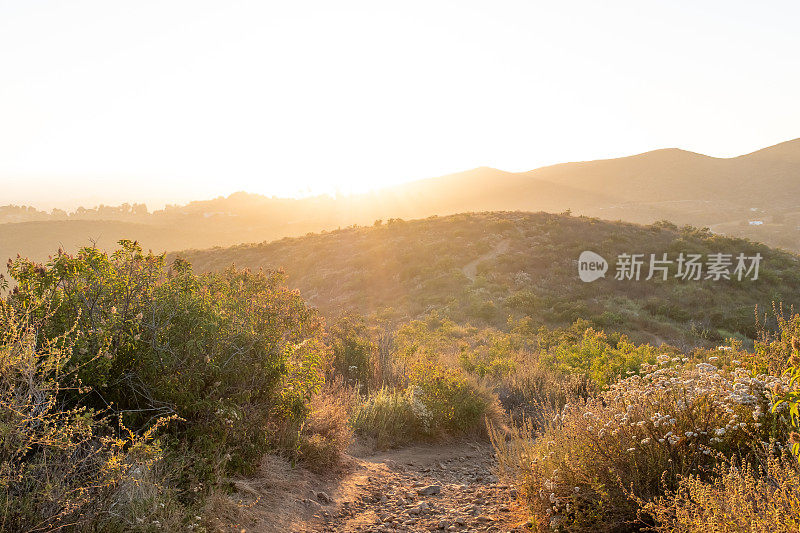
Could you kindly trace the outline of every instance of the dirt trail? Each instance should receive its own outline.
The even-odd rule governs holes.
[[[263,496],[257,496],[258,491],[240,491],[241,506],[247,509],[248,520],[241,517],[222,530],[251,532],[338,533],[451,531],[466,532],[493,532],[526,531],[526,515],[522,504],[517,501],[515,488],[498,480],[492,472],[494,461],[491,446],[484,442],[463,442],[449,445],[418,445],[392,451],[369,453],[354,451],[343,473],[324,479],[295,468],[293,482],[283,474],[283,484],[262,483]],[[272,490],[267,499],[266,492],[270,485]]]
[[[493,259],[502,254],[507,252],[510,246],[511,241],[507,239],[500,242],[491,250],[466,265],[462,269],[462,271],[470,280],[475,281],[477,274],[477,266],[482,262],[491,259]]]

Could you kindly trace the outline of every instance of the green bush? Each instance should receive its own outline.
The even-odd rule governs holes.
[[[375,368],[376,362],[377,346],[370,336],[368,328],[364,319],[355,315],[349,314],[336,321],[328,332],[328,336],[332,354],[332,371],[341,376],[349,383],[357,385],[366,392],[374,385],[377,373]]]
[[[565,374],[585,375],[601,387],[607,386],[629,373],[638,371],[642,363],[654,363],[657,349],[650,345],[635,345],[623,335],[614,341],[602,331],[597,331],[592,328],[586,328],[575,342],[563,342],[556,337],[543,338],[540,344],[544,351],[540,356],[540,361],[544,367],[548,367]]]
[[[164,492],[157,489],[158,477],[153,475],[153,468],[162,458],[161,446],[154,439],[155,430],[170,420],[161,418],[147,430],[137,435],[121,424],[113,412],[69,405],[62,399],[69,394],[90,395],[93,391],[75,377],[80,368],[69,364],[74,345],[70,329],[61,336],[36,340],[36,333],[42,326],[42,316],[52,312],[49,299],[30,301],[27,309],[21,309],[0,300],[0,527],[5,531],[52,531],[64,528],[79,530],[96,526],[109,519],[113,507],[117,522],[132,518],[132,514],[149,521],[164,514]],[[162,504],[149,511],[137,508],[146,498]],[[100,354],[86,354],[83,364],[88,364]],[[130,488],[134,486],[139,488],[135,495]],[[135,520],[127,529],[135,528]]]
[[[353,426],[358,433],[375,438],[378,446],[382,448],[401,445],[417,440],[428,440],[447,436],[483,431],[485,416],[496,421],[499,417],[496,396],[456,370],[446,368],[434,362],[420,362],[413,367],[409,377],[410,385],[404,389],[383,388],[366,399],[358,408],[353,417]]]
[[[516,363],[510,356],[513,354],[509,352],[503,353],[493,353],[495,350],[490,350],[471,351],[464,349],[459,355],[459,361],[462,368],[467,372],[471,374],[475,374],[481,377],[491,376],[497,378],[501,377],[510,373],[515,369]]]
[[[207,486],[231,471],[247,471],[266,450],[275,449],[295,454],[299,431],[308,413],[308,401],[323,382],[322,367],[328,353],[322,339],[322,319],[305,305],[297,292],[286,289],[282,273],[254,273],[232,269],[196,276],[188,263],[178,259],[166,273],[163,256],[144,254],[136,242],[120,241],[121,249],[110,255],[87,247],[74,256],[60,254],[44,266],[20,258],[8,267],[18,285],[9,299],[14,305],[36,314],[42,323],[36,343],[64,335],[75,346],[64,366],[74,370],[81,382],[93,389],[89,395],[66,391],[61,394],[66,405],[100,409],[111,405],[135,431],[146,431],[160,416],[179,415],[183,421],[172,424],[165,435],[170,454],[183,463],[182,487]],[[52,308],[43,311],[31,305],[45,294],[52,294]]]
[[[420,399],[429,414],[430,425],[435,431],[453,434],[459,434],[482,429],[484,416],[493,408],[496,401],[490,392],[482,388],[475,382],[456,370],[447,368],[434,362],[423,361],[413,367],[411,377],[412,386],[417,388]]]
[[[429,438],[431,433],[430,417],[415,388],[409,387],[408,389],[400,390],[385,388],[375,392],[361,405],[356,409],[352,422],[355,431],[361,435],[375,438],[377,447],[383,449],[406,444],[413,441]]]

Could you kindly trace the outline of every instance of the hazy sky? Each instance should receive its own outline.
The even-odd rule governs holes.
[[[556,162],[614,157],[664,147],[679,147],[716,156],[733,156],[800,136],[800,35],[798,2],[631,1],[627,2],[569,1],[292,1],[76,1],[0,0],[0,204],[23,203],[46,207],[145,200],[152,205],[213,197],[241,190],[281,196],[335,191],[350,192],[482,166],[521,171]]]

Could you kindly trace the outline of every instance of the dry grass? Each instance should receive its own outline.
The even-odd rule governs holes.
[[[495,430],[492,435],[502,467],[520,485],[535,521],[543,530],[561,525],[570,531],[617,531],[648,524],[640,520],[638,501],[650,501],[663,495],[665,489],[675,489],[678,479],[705,472],[717,463],[717,454],[749,453],[758,447],[761,440],[767,440],[774,418],[770,413],[769,386],[776,379],[765,376],[753,377],[744,370],[723,371],[708,363],[671,362],[667,357],[659,368],[646,366],[644,376],[635,375],[621,381],[596,397],[566,405],[542,429],[524,423],[507,436]]]
[[[722,533],[795,533],[800,530],[800,472],[797,461],[790,453],[781,456],[765,455],[757,467],[751,463],[739,464],[721,464],[714,469],[715,479],[707,481],[695,475],[680,478],[678,489],[654,501],[642,503],[644,512],[656,518],[659,525],[656,529],[662,532],[686,532],[711,531]]]
[[[254,475],[246,478],[240,476],[229,481],[234,490],[226,491],[219,488],[212,491],[205,500],[205,506],[196,520],[197,526],[195,531],[207,531],[217,533],[239,533],[243,530],[282,533],[292,530],[293,522],[306,512],[302,505],[301,500],[309,495],[315,478],[307,469],[294,467],[287,458],[276,455],[268,454],[263,456]]]
[[[315,472],[328,471],[338,466],[344,453],[353,440],[353,431],[349,423],[351,414],[358,401],[356,389],[345,384],[341,378],[326,384],[324,388],[311,399],[310,406],[311,411],[301,434],[299,444],[299,454],[305,466]]]

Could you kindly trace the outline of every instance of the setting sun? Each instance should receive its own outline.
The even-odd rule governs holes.
[[[6,201],[42,206],[76,207],[78,201],[146,201],[153,206],[244,191],[279,196],[358,192],[481,166],[521,171],[559,162],[614,157],[673,146],[717,156],[736,156],[795,136],[800,111],[794,103],[800,84],[792,45],[797,6],[765,7],[754,13],[747,4],[675,2],[668,4],[630,2],[602,5],[595,2],[502,2],[491,7],[479,2],[309,2],[138,2],[134,5],[102,1],[60,2],[4,3],[0,11],[0,171]],[[769,96],[755,102],[752,97],[767,81]],[[108,180],[116,180],[113,192],[96,193]],[[34,197],[22,183],[38,184]]]

